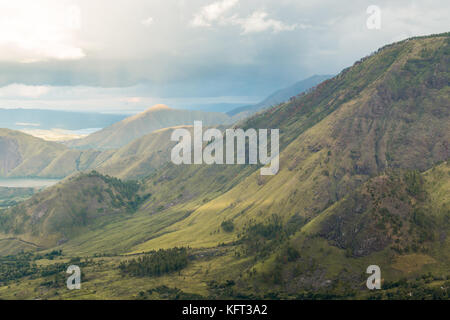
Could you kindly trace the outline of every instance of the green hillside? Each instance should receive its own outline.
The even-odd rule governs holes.
[[[133,141],[121,148],[113,152],[110,158],[109,158],[94,169],[100,172],[114,176],[123,179],[138,179],[147,176],[154,171],[170,161],[170,155],[172,147],[178,142],[172,142],[170,138],[173,131],[176,127],[171,127],[157,130]],[[192,133],[192,126],[180,126],[180,128],[184,128],[188,130]]]
[[[43,268],[52,268],[80,256],[93,258],[83,263],[87,279],[82,291],[59,293],[62,285],[45,273],[30,277],[28,286],[13,279],[0,289],[0,297],[32,297],[39,291],[47,298],[171,298],[175,297],[242,298],[432,298],[448,299],[450,287],[449,226],[449,169],[450,41],[449,34],[411,39],[386,46],[308,92],[241,122],[241,128],[280,128],[280,171],[275,176],[261,176],[257,165],[175,165],[150,155],[147,160],[159,168],[140,182],[138,190],[124,197],[123,186],[112,190],[113,196],[107,198],[103,191],[110,185],[109,179],[95,173],[76,176],[0,214],[6,252],[18,252],[19,241],[33,242],[47,250],[62,250],[63,254],[55,260],[40,257],[41,252],[7,258],[13,261],[42,261]],[[161,148],[157,139],[136,141],[124,148],[120,156],[131,173],[105,166],[121,177],[140,176],[142,166],[131,157],[145,145],[155,142]],[[384,290],[371,294],[365,287],[366,267],[373,264],[381,266]],[[142,272],[138,270],[161,270],[165,266],[167,273]],[[95,188],[107,199],[101,206]],[[104,216],[96,210],[117,208]],[[44,212],[37,223],[31,223],[40,211]],[[122,186],[124,182],[113,180],[115,185]],[[58,243],[62,234],[67,241]]]
[[[446,144],[450,141],[448,105],[449,100],[449,87],[426,79],[434,75],[435,70],[444,70],[436,76],[449,80],[448,64],[449,42],[448,37],[434,37],[399,43],[386,48],[319,86],[316,90],[295,100],[249,119],[242,127],[265,128],[280,128],[281,166],[279,173],[271,177],[261,177],[258,170],[244,179],[227,192],[226,186],[229,181],[236,183],[236,172],[245,172],[237,166],[218,167],[216,176],[211,176],[214,167],[172,166],[158,173],[155,186],[149,185],[156,202],[160,195],[169,201],[185,190],[198,193],[205,183],[213,196],[216,190],[211,182],[221,179],[218,197],[199,206],[188,218],[169,228],[169,233],[140,246],[138,250],[161,246],[169,247],[188,243],[192,246],[212,246],[220,242],[233,241],[235,234],[214,234],[224,219],[235,219],[236,225],[242,225],[249,219],[262,219],[279,213],[285,222],[296,215],[309,219],[317,215],[365,181],[389,168],[428,169],[436,162],[448,159],[449,153]],[[411,61],[417,61],[416,54],[429,47],[433,49],[431,57],[423,57],[424,62],[414,62],[423,67],[413,73],[409,71]],[[398,98],[382,90],[390,79],[398,77],[399,96],[405,97]],[[425,79],[416,79],[421,88],[423,82],[431,83],[416,94],[407,84],[416,73]],[[249,165],[243,170],[252,170]],[[191,183],[196,188],[188,188]]]
[[[93,150],[72,150],[58,143],[46,141],[20,132],[7,129],[0,129],[0,148],[2,152],[0,154],[0,177],[7,177],[11,178],[22,177],[63,178],[75,172],[84,170],[91,167],[95,167],[109,157],[111,152],[101,152]]]
[[[345,295],[356,294],[363,289],[367,276],[364,272],[366,267],[372,264],[379,265],[382,271],[383,283],[387,289],[393,284],[394,292],[390,292],[395,298],[407,298],[404,291],[413,292],[415,300],[422,294],[423,286],[417,279],[424,275],[431,279],[429,283],[442,279],[448,279],[450,260],[450,243],[447,235],[450,229],[450,215],[449,182],[450,166],[447,162],[421,174],[416,171],[395,171],[373,178],[310,221],[292,236],[290,240],[281,245],[279,253],[274,254],[271,260],[257,264],[256,268],[258,276],[252,277],[255,282],[268,287],[273,286],[276,292],[299,297],[308,296],[304,286],[314,288],[324,296],[346,292]]]
[[[221,113],[173,109],[163,105],[156,105],[143,112],[123,120],[92,134],[85,138],[67,142],[68,146],[75,148],[112,149],[120,148],[134,140],[154,131],[160,129],[177,126],[186,125],[193,125],[194,120],[202,121],[204,126],[209,126],[223,124],[231,122],[231,118],[225,114]]]
[[[0,129],[0,144],[2,151],[0,158],[0,165],[2,169],[0,177],[16,178],[20,177],[63,178],[77,172],[88,171],[94,169],[100,172],[124,179],[135,179],[147,176],[169,161],[171,149],[177,143],[170,140],[171,133],[176,127],[171,127],[157,130],[133,141],[121,148],[101,151],[91,149],[83,150],[71,149],[58,143],[46,141],[20,132],[7,129]],[[192,131],[192,126],[180,126]]]
[[[227,112],[228,115],[233,116],[234,119],[243,119],[255,113],[287,101],[291,98],[312,89],[317,85],[324,81],[333,77],[332,75],[313,75],[313,76],[297,82],[289,87],[281,89],[273,93],[266,98],[262,101],[256,104],[252,105],[239,107]]]
[[[49,246],[65,242],[74,236],[80,228],[87,226],[100,217],[121,216],[134,213],[141,203],[150,197],[147,195],[138,194],[140,187],[139,183],[131,181],[123,182],[116,178],[101,175],[95,171],[70,177],[62,182],[35,195],[25,202],[2,212],[0,216],[0,231],[7,235],[20,235],[21,239],[26,240],[40,246]]]

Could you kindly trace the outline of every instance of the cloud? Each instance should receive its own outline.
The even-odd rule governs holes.
[[[260,96],[228,96],[206,97],[172,97],[166,98],[153,95],[149,92],[149,88],[143,85],[129,87],[111,88],[80,86],[29,86],[21,84],[15,84],[4,87],[0,87],[1,108],[47,109],[56,110],[90,111],[101,112],[124,113],[130,114],[142,111],[155,104],[165,104],[172,107],[182,109],[201,109],[208,110],[208,106],[215,105],[232,104],[236,106],[253,104],[262,99]]]
[[[130,98],[126,98],[125,101],[131,103],[139,103],[143,100],[142,99],[141,97],[128,97]]]
[[[275,33],[283,31],[291,31],[299,27],[304,29],[310,26],[303,25],[294,24],[290,25],[278,20],[268,18],[268,13],[261,11],[256,11],[246,18],[240,18],[237,14],[229,16],[225,16],[225,14],[238,4],[238,0],[222,0],[203,7],[201,8],[200,12],[196,14],[190,24],[196,27],[211,27],[213,23],[217,23],[223,26],[236,25],[242,27],[242,34],[247,34],[261,32],[271,30]]]
[[[191,22],[191,25],[197,27],[207,27],[211,26],[213,22],[223,19],[223,15],[235,6],[237,5],[239,0],[222,0],[203,7],[202,8],[199,13],[196,14]]]
[[[52,59],[61,60],[71,60],[84,58],[86,54],[82,48],[76,44],[75,33],[81,26],[80,8],[65,1],[50,0],[36,1],[28,1],[22,0],[10,1],[0,0],[0,60],[4,61],[27,62],[34,62]]]
[[[310,27],[306,25],[302,25],[294,24],[290,25],[286,24],[281,21],[273,19],[269,19],[267,13],[263,11],[256,11],[248,17],[244,19],[234,19],[233,23],[242,26],[242,34],[247,34],[261,32],[266,31],[271,29],[275,33],[282,31],[291,31],[299,27],[303,29]]]
[[[334,74],[383,45],[410,36],[449,31],[448,16],[450,1],[438,0],[425,2],[406,0],[378,0],[376,4],[382,9],[382,29],[369,31],[366,26],[367,15],[366,10],[371,1],[351,0],[344,6],[330,0],[248,0],[244,1],[202,0],[128,1],[112,0],[0,0],[0,87],[16,83],[32,86],[51,86],[51,92],[37,99],[23,98],[24,102],[2,98],[0,107],[29,106],[64,108],[69,105],[75,108],[80,105],[76,99],[89,95],[80,89],[73,95],[69,89],[57,91],[56,88],[71,87],[125,88],[142,84],[142,90],[119,94],[108,90],[102,91],[101,97],[93,97],[97,109],[111,109],[116,98],[153,96],[167,98],[234,96],[265,96],[278,89],[314,74]],[[141,23],[151,16],[155,20],[149,28]],[[134,109],[151,102],[143,100],[139,103],[129,103]],[[59,101],[48,103],[49,95],[58,97]],[[103,100],[103,95],[110,95],[110,99]]]
[[[153,24],[154,23],[154,19],[153,17],[149,17],[141,21],[142,24],[147,27]]]
[[[32,86],[21,84],[11,84],[0,88],[0,97],[3,98],[38,98],[47,94],[50,92],[50,88],[47,86]]]

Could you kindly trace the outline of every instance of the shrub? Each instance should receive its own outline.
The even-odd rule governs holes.
[[[232,220],[226,220],[221,223],[221,227],[225,232],[229,232],[228,233],[233,231],[234,229],[234,224]]]

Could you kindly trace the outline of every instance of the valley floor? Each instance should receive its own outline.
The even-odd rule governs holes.
[[[363,267],[369,262],[365,259],[348,264],[351,269],[335,277],[331,269],[325,277],[319,272],[304,272],[312,285],[326,283],[321,289],[297,290],[291,293],[288,287],[267,280],[268,273],[264,270],[271,270],[271,260],[265,260],[254,266],[255,258],[243,258],[238,256],[239,246],[224,246],[215,248],[189,250],[189,263],[184,269],[159,276],[145,276],[139,277],[121,272],[120,263],[146,256],[142,254],[96,257],[69,257],[60,252],[53,255],[56,251],[44,253],[23,253],[1,258],[3,280],[6,274],[11,279],[0,282],[0,299],[127,299],[263,299],[448,299],[450,291],[450,275],[446,275],[447,267],[439,263],[430,255],[420,253],[397,256],[392,268],[383,269],[383,290],[370,291],[365,286],[366,275],[362,272],[358,273],[358,266]],[[64,272],[70,264],[78,265],[81,270],[81,290],[69,290],[66,286],[66,279],[70,276]],[[334,264],[345,259],[345,252],[328,252],[334,249],[322,242],[314,244],[322,247],[322,252],[327,252]],[[16,265],[15,271],[10,273],[4,268],[7,264]],[[381,253],[377,259],[385,259],[385,253]],[[311,248],[315,253],[317,248]],[[317,271],[323,266],[317,266]],[[353,272],[353,278],[348,276]],[[405,275],[399,279],[399,274]]]

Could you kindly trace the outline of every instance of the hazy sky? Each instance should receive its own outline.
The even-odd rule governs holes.
[[[314,74],[334,74],[383,45],[412,36],[450,31],[450,0],[411,1],[351,0],[346,1],[314,0],[62,0],[0,0],[0,108],[15,107],[124,112],[134,112],[161,102],[177,107],[192,107],[214,103],[251,103],[280,88]],[[377,5],[381,10],[381,29],[369,30],[366,25],[369,15],[366,11],[369,5]]]

